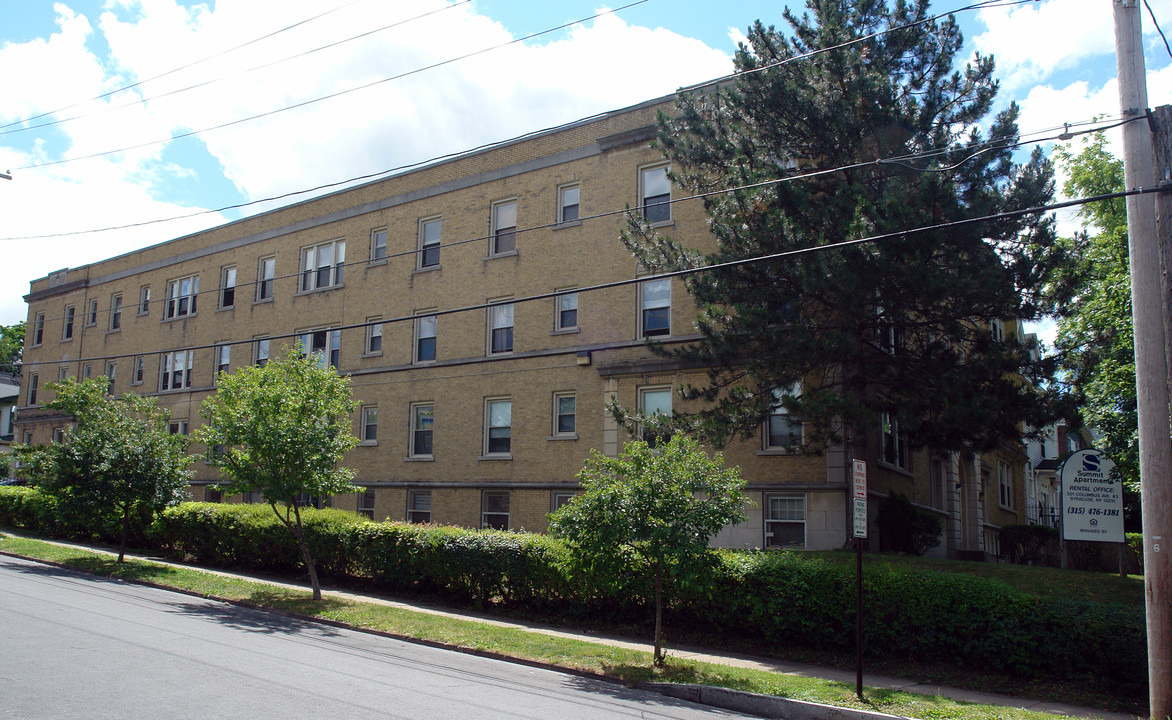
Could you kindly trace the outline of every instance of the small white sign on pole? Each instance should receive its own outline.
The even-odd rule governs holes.
[[[859,460],[853,460],[853,537],[858,538],[867,538],[867,498],[866,465],[865,461]]]
[[[1097,450],[1090,449],[1077,451],[1065,459],[1059,471],[1061,486],[1063,539],[1069,541],[1076,540],[1121,543],[1125,541],[1123,517],[1122,480],[1112,475],[1116,464]]]

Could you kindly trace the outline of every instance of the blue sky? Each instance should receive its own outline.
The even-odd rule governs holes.
[[[729,72],[737,38],[754,19],[781,26],[780,3],[760,1],[650,0],[523,43],[505,43],[627,3],[515,0],[222,0],[200,3],[175,0],[0,0],[0,170],[12,169],[13,180],[0,183],[0,325],[24,319],[29,281],[64,267],[75,267],[238,218],[241,211],[197,213],[377,172],[657,97]],[[1044,0],[957,13],[969,48],[996,56],[1002,84],[1001,102],[1022,104],[1022,133],[1118,113],[1110,0]],[[1172,102],[1172,64],[1146,12],[1143,19],[1150,106]],[[175,140],[163,140],[438,64],[444,64],[309,106]],[[1149,0],[1158,20],[1172,31],[1172,0]],[[936,2],[938,13],[962,8],[966,1]],[[500,45],[504,46],[454,63],[452,58]],[[365,38],[317,49],[377,29]]]

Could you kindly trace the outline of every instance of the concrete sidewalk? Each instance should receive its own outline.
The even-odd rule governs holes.
[[[887,676],[863,673],[864,686],[947,698],[959,701],[1019,708],[1071,717],[1111,720],[1134,720],[1135,716],[1067,705],[923,683]],[[323,596],[388,606],[424,613],[471,620],[496,626],[609,645],[651,653],[654,647],[649,643],[634,639],[577,631],[568,631],[534,623],[505,620],[479,613],[444,609],[322,586]],[[792,675],[842,682],[854,686],[856,673],[817,666],[733,653],[721,653],[702,648],[681,646],[668,648],[669,656],[721,665],[736,666]],[[285,582],[247,574],[196,567],[203,572],[300,590],[309,590],[308,584]],[[102,547],[45,540],[6,531],[9,535],[113,555],[118,553]],[[192,567],[156,557],[127,554],[127,558],[186,568]],[[859,713],[844,710],[838,717],[863,716],[878,718],[892,717],[876,713]]]

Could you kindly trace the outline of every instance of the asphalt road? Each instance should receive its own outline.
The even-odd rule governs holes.
[[[495,718],[587,719],[650,718],[696,719],[746,717],[616,685],[335,628],[146,587],[89,576],[46,565],[0,556],[0,718],[44,719],[157,718],[312,718],[316,720]]]

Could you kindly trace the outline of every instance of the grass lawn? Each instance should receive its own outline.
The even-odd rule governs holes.
[[[908,717],[975,720],[1014,719],[1053,720],[1053,715],[1000,706],[965,704],[943,698],[872,688],[865,689],[866,703],[855,698],[853,684],[670,658],[667,668],[653,668],[650,653],[488,624],[481,622],[329,597],[314,603],[308,590],[289,589],[258,582],[230,578],[189,568],[139,561],[116,562],[108,555],[0,534],[0,551],[45,560],[99,575],[152,583],[197,594],[315,617],[407,637],[608,675],[628,683],[651,681],[706,684],[843,707],[872,710]],[[963,565],[966,569],[986,566],[976,563]],[[1032,584],[1047,584],[1047,578]]]

